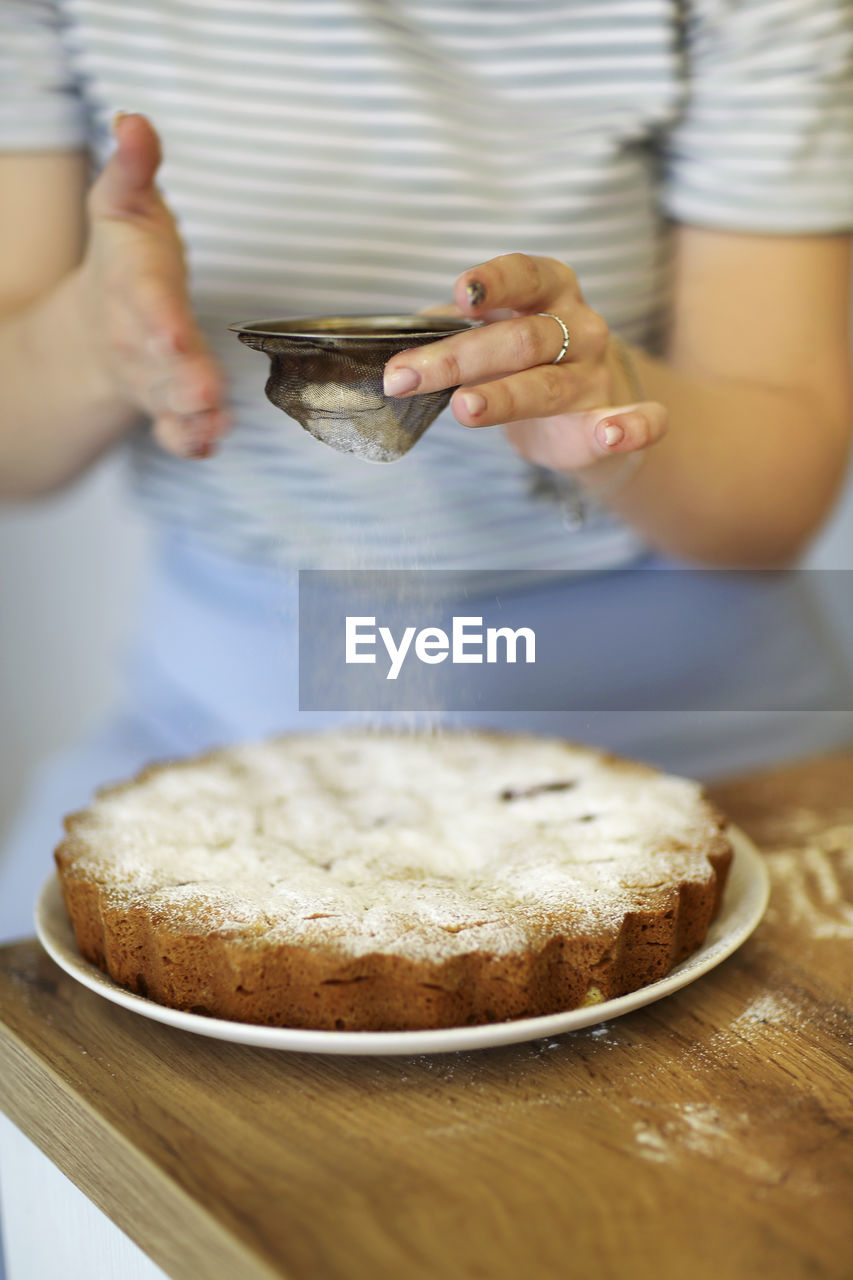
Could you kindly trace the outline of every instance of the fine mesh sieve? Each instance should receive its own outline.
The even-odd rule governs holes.
[[[339,451],[353,453],[368,461],[391,462],[405,455],[449,401],[454,388],[398,399],[383,394],[383,367],[394,354],[475,326],[473,322],[455,317],[412,315],[384,316],[332,316],[262,321],[229,326],[243,343],[270,356],[271,367],[265,390],[268,400],[295,419],[315,437]]]

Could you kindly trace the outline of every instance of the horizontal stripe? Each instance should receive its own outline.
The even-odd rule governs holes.
[[[91,72],[127,76],[130,82],[165,81],[250,91],[256,100],[227,99],[257,109],[292,110],[321,119],[336,119],[336,105],[324,110],[320,104],[343,96],[367,121],[398,125],[397,115],[389,119],[386,99],[402,102],[419,101],[424,97],[423,88],[402,80],[390,60],[378,60],[362,65],[348,55],[335,56],[321,50],[314,59],[293,55],[292,66],[303,74],[313,66],[328,75],[329,70],[342,70],[342,77],[331,82],[291,72],[287,59],[273,52],[250,59],[230,49],[221,58],[230,65],[269,65],[271,74],[244,73],[204,64],[204,56],[195,55],[198,65],[184,65],[176,71],[168,56],[160,63],[141,64],[137,56],[126,58],[105,50],[98,55],[86,54],[86,65]],[[628,69],[636,77],[664,79],[671,66],[671,56],[665,53],[643,56],[624,51],[605,55],[531,61],[525,64],[480,64],[480,77],[514,76],[521,82],[531,78],[533,91],[544,80],[552,93],[573,100],[589,91],[589,79]],[[359,95],[378,104],[376,110],[359,108]],[[263,101],[256,97],[266,89],[281,101]],[[151,41],[151,45],[162,45],[168,54],[175,49],[171,41]],[[115,40],[116,49],[127,51],[127,35]],[[148,42],[133,36],[133,49]],[[469,86],[465,95],[475,104],[475,94]],[[609,96],[613,96],[613,86],[602,86]],[[452,111],[456,102],[448,101],[445,109]]]
[[[667,52],[639,53],[624,50],[620,52],[602,52],[573,57],[568,52],[559,58],[540,56],[528,59],[506,58],[478,61],[478,74],[484,77],[514,76],[521,80],[527,77],[567,76],[593,78],[602,72],[628,70],[637,75],[647,71],[667,72],[671,59]],[[294,97],[299,93],[344,92],[356,98],[361,87],[373,94],[375,87],[357,79],[345,84],[319,85],[304,75],[290,75],[291,68],[303,73],[313,68],[326,74],[330,71],[342,71],[349,75],[361,72],[399,74],[390,57],[361,59],[348,52],[337,54],[321,49],[315,54],[287,50],[268,55],[258,50],[254,57],[240,57],[241,63],[263,64],[267,62],[287,78],[286,87],[273,78],[257,84],[257,88],[285,89]],[[212,77],[219,77],[220,83],[252,88],[252,78],[234,72],[224,73],[220,67],[206,68],[197,64],[205,58],[234,63],[239,58],[233,51],[220,51],[218,58],[214,59],[210,50],[195,50],[192,62],[188,60],[180,67],[181,79],[208,84]],[[125,57],[105,51],[86,55],[88,65],[107,73],[123,72],[142,78],[139,57]],[[149,44],[155,52],[159,48],[168,55],[176,52],[174,40],[133,37],[134,51]],[[176,74],[166,60],[165,64],[150,61],[144,64],[146,75],[166,78]],[[126,49],[126,37],[115,42],[117,48]],[[614,87],[605,86],[611,95]]]
[[[282,227],[282,212],[275,204],[246,206],[245,201],[224,199],[219,192],[221,181],[217,179],[213,184],[218,194],[191,192],[185,180],[182,184],[182,208],[193,215],[193,226],[202,226],[198,215],[220,215],[224,224],[236,216],[240,226],[249,223],[254,227],[268,223],[276,227]],[[594,235],[595,244],[588,252],[606,252],[601,243],[624,245],[635,251],[628,234],[637,223],[636,212],[626,201],[625,211],[618,213],[599,212],[589,219],[571,218],[571,237],[579,239]],[[409,234],[418,234],[425,243],[437,233],[435,219],[419,217],[420,198],[410,198],[406,211],[392,217],[371,209],[366,213],[351,209],[347,225],[375,232],[398,231],[404,225]],[[492,226],[504,224],[520,239],[568,233],[563,209],[553,211],[553,217],[542,216],[534,221],[523,221],[508,210],[495,209]],[[294,201],[288,211],[287,226],[294,237],[300,236],[303,227],[315,230],[325,225],[341,228],[340,213],[328,208],[320,209],[309,199],[301,211]],[[477,240],[483,235],[481,225],[470,216],[454,220],[442,216],[440,231],[445,243],[448,236],[464,242],[466,238]],[[290,196],[317,193],[318,188],[308,188],[306,193],[288,186]]]
[[[329,169],[328,155],[288,154],[288,167],[270,163],[269,148],[251,146],[249,135],[237,133],[216,146],[214,136],[208,129],[202,137],[191,131],[194,125],[183,122],[171,126],[168,133],[166,168],[177,166],[191,178],[212,177],[220,189],[229,182],[251,181],[282,192],[295,188],[305,175],[325,174],[333,185],[338,171]],[[649,168],[646,155],[627,152],[607,158],[609,163],[586,167],[569,153],[560,167],[552,164],[531,166],[530,180],[538,186],[537,202],[547,187],[560,189],[568,202],[576,197],[592,200],[608,195],[615,199],[621,191],[636,196],[637,174]],[[447,192],[435,187],[437,174],[424,158],[409,157],[404,170],[413,180],[426,176],[428,184],[418,188],[407,183],[396,166],[388,163],[388,155],[354,159],[349,164],[358,173],[384,174],[390,181],[379,193],[367,186],[347,188],[354,200],[367,193],[378,209],[386,199],[413,203],[417,200],[446,202]],[[502,158],[481,157],[468,151],[454,154],[453,185],[447,189],[460,206],[486,209],[498,203],[506,204],[506,193],[502,191],[498,200],[487,181],[503,163]],[[214,155],[220,155],[219,168],[211,169],[211,162]],[[340,192],[340,180],[332,189]],[[340,165],[349,163],[341,157]],[[538,203],[531,207],[538,213]]]
[[[0,129],[8,145],[78,145],[88,127],[100,161],[108,154],[110,117],[117,107],[148,113],[164,137],[165,160],[159,180],[187,242],[192,293],[204,330],[229,379],[235,425],[219,456],[199,466],[171,458],[143,432],[132,441],[136,490],[154,520],[189,528],[227,553],[300,565],[338,563],[349,554],[375,565],[414,562],[459,567],[599,567],[626,562],[638,553],[635,535],[598,512],[581,532],[569,533],[561,504],[531,497],[531,474],[497,429],[471,433],[444,413],[407,458],[389,468],[334,454],[265,401],[266,360],[226,331],[229,321],[291,314],[404,312],[447,299],[457,273],[496,254],[521,250],[570,260],[588,301],[631,341],[659,342],[667,323],[670,276],[664,215],[702,224],[772,230],[833,228],[853,222],[849,157],[853,135],[850,20],[844,0],[685,0],[318,0],[31,0],[0,0]]]
[[[303,19],[315,30],[324,23],[358,22],[369,16],[370,4],[364,6],[344,0],[242,0],[237,12],[231,0],[172,0],[157,13],[178,18],[182,12],[195,23],[197,15],[205,16],[212,11],[223,12],[236,17],[242,30],[251,23],[262,39],[264,28],[256,19],[266,16],[273,18],[278,26],[286,22],[298,29],[299,20]],[[421,13],[449,31],[456,25],[468,23],[480,27],[504,25],[510,30],[528,29],[532,23],[553,17],[563,20],[567,12],[565,0],[555,0],[550,4],[538,4],[533,0],[514,0],[510,9],[503,9],[495,3],[478,6],[474,21],[463,6],[410,5],[412,14]],[[594,20],[638,17],[645,17],[665,23],[671,15],[670,0],[601,0],[598,4],[579,5],[568,10],[575,18],[586,17]],[[115,19],[117,9],[102,0],[74,0],[65,7],[83,17],[89,13]],[[153,11],[151,6],[127,4],[122,1],[118,7],[120,17],[130,15],[151,21]]]
[[[399,232],[393,244],[377,236],[326,237],[309,235],[289,227],[276,234],[264,234],[252,226],[249,234],[239,240],[242,249],[239,262],[257,261],[269,272],[270,254],[280,250],[299,255],[294,261],[302,261],[302,253],[314,255],[334,265],[354,259],[361,264],[368,261],[391,265],[399,259],[403,266],[414,260],[424,264],[430,260],[436,261],[436,271],[445,270],[467,252],[457,237],[452,248],[446,245],[429,245],[415,238],[406,240]],[[597,263],[617,268],[622,258],[629,264],[636,259],[636,246],[629,240],[609,238],[606,244],[578,247],[571,254],[574,266],[585,265],[591,273]],[[227,252],[226,246],[235,241],[235,232],[194,219],[186,224],[193,245],[205,245],[216,255]],[[534,231],[523,235],[519,232],[514,238],[527,244],[530,252]],[[283,256],[276,261],[287,268],[289,259]]]

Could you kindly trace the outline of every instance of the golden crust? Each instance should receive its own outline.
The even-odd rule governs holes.
[[[54,852],[64,899],[81,953],[127,989],[171,1007],[242,1022],[303,1028],[361,1030],[416,1030],[500,1021],[571,1010],[594,1000],[608,1000],[658,980],[701,945],[720,905],[732,857],[724,817],[702,797],[699,802],[711,833],[702,851],[712,874],[637,891],[634,907],[624,913],[617,928],[577,931],[570,908],[547,918],[542,944],[510,955],[475,949],[438,961],[376,951],[354,956],[335,946],[293,945],[266,935],[262,922],[240,932],[199,928],[197,921],[116,892],[87,870],[88,843],[81,831],[92,809],[70,815],[65,821],[66,837]],[[98,798],[127,793],[155,775],[222,758],[219,751],[195,759],[149,766],[135,779],[99,790]],[[595,752],[612,770],[660,776],[647,766]]]

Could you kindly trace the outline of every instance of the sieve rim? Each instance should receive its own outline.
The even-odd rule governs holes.
[[[326,339],[335,341],[370,342],[393,339],[398,340],[408,334],[419,337],[428,336],[440,337],[478,327],[481,323],[463,317],[393,314],[373,315],[355,314],[351,315],[286,317],[281,319],[234,323],[228,326],[229,331],[261,337]],[[357,326],[359,331],[349,331]]]

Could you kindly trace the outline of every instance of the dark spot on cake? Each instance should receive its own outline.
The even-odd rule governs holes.
[[[536,784],[525,788],[507,788],[500,792],[500,799],[506,802],[526,798],[531,798],[541,794],[555,792],[562,792],[570,790],[577,785],[577,780],[572,779]]]
[[[345,1023],[343,1019],[337,1018],[335,1022],[335,1028],[339,1030],[345,1030]]]
[[[148,993],[148,986],[144,976],[141,972],[136,975],[136,984],[138,992],[144,997],[147,997]]]

